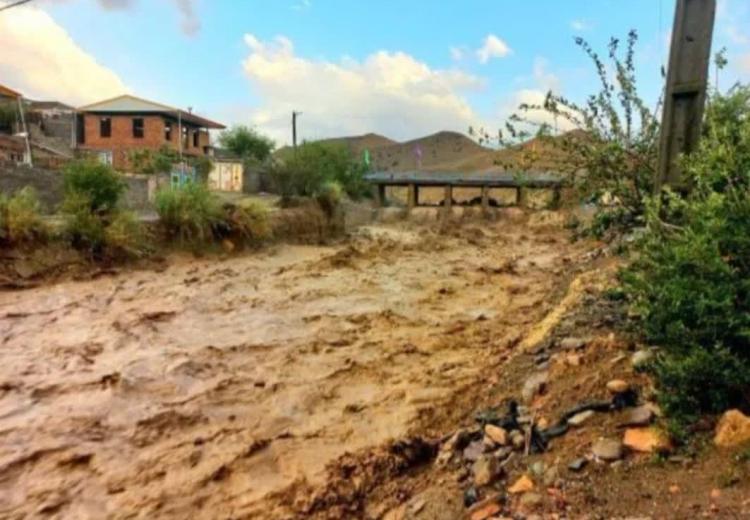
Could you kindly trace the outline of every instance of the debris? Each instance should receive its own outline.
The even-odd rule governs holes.
[[[486,520],[496,515],[502,511],[502,495],[496,495],[475,504],[468,510],[470,520]]]
[[[621,459],[623,455],[623,444],[619,441],[612,439],[601,438],[592,445],[592,453],[599,459],[605,461],[613,461]]]
[[[499,446],[503,446],[507,445],[508,441],[508,435],[507,431],[503,428],[492,424],[487,424],[484,429],[485,435],[491,439],[495,444]]]
[[[474,477],[474,482],[475,486],[480,487],[488,485],[494,482],[498,478],[501,473],[501,469],[496,458],[488,455],[481,455],[472,466],[472,470]]]
[[[623,426],[628,426],[632,427],[649,425],[652,421],[654,417],[654,413],[651,407],[647,405],[643,405],[629,410],[624,421],[620,424]]]
[[[527,510],[533,509],[539,506],[543,502],[543,497],[539,493],[531,492],[527,492],[522,495],[519,503],[521,507]]]
[[[568,337],[561,340],[559,345],[561,349],[568,350],[578,350],[584,348],[586,345],[586,341],[580,338],[574,337]]]
[[[464,493],[464,506],[468,508],[479,501],[479,497],[477,489],[474,487],[469,487]]]
[[[569,354],[564,358],[566,364],[573,367],[577,367],[581,365],[581,356],[577,354]]]
[[[524,402],[529,403],[539,394],[543,393],[546,388],[548,380],[548,372],[544,371],[545,372],[538,372],[530,376],[523,385],[522,392],[522,398]]]
[[[669,451],[671,448],[671,444],[667,435],[660,430],[652,427],[648,428],[630,428],[625,431],[623,442],[625,446],[634,451],[648,453]]]
[[[478,460],[481,455],[485,452],[485,447],[484,443],[480,440],[471,442],[463,451],[463,456],[467,461],[474,462]]]
[[[672,484],[669,488],[669,492],[672,494],[676,494],[680,492],[680,490],[679,486]]]
[[[537,461],[530,466],[530,471],[536,476],[542,476],[544,473],[546,468],[544,462],[540,461]]]
[[[626,382],[622,380],[610,380],[606,386],[608,391],[613,394],[620,394],[625,392],[630,389],[630,385]]]
[[[715,445],[725,448],[737,446],[750,441],[750,417],[748,417],[738,410],[729,410],[723,415],[717,426],[714,441]]]
[[[710,494],[710,498],[713,500],[719,500],[717,499],[721,498],[721,490],[716,488],[715,488],[711,490]]]
[[[574,460],[568,464],[568,469],[572,471],[577,472],[581,471],[588,463],[588,460],[585,458],[579,458]]]
[[[525,436],[519,430],[515,430],[510,433],[511,442],[514,448],[519,449],[525,447]]]
[[[634,369],[638,369],[642,368],[653,359],[655,353],[651,350],[639,350],[632,355],[631,359],[631,363]]]
[[[525,493],[534,489],[534,482],[528,475],[524,475],[518,479],[512,486],[508,488],[508,493],[513,494],[518,494]]]
[[[581,426],[587,421],[593,417],[597,413],[591,410],[586,410],[575,415],[567,420],[568,424],[572,426],[577,427]]]

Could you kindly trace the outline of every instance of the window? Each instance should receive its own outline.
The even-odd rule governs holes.
[[[167,121],[166,123],[165,121],[165,140],[167,141],[171,141],[172,139],[172,123],[171,121]]]
[[[100,120],[100,137],[105,138],[111,138],[111,118],[107,117],[101,117]]]
[[[183,148],[188,148],[189,140],[188,130],[187,128],[183,126],[182,129],[182,136]]]
[[[200,135],[199,131],[195,130],[193,134],[193,146],[197,148],[199,147],[199,135]]]
[[[134,138],[144,138],[144,118],[134,118],[132,122],[133,122],[132,130]]]

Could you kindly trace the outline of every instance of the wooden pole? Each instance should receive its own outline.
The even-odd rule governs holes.
[[[662,120],[657,176],[655,184],[658,191],[665,184],[682,191],[688,187],[679,170],[678,157],[695,149],[699,140],[706,95],[710,58],[711,45],[716,9],[716,0],[677,0],[671,46]]]

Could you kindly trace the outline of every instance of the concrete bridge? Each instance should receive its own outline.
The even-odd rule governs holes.
[[[560,200],[560,192],[565,184],[564,180],[561,176],[550,173],[544,173],[528,175],[509,173],[480,172],[472,173],[464,173],[432,171],[393,172],[373,172],[365,175],[365,179],[376,186],[376,203],[380,208],[386,204],[386,188],[390,186],[395,187],[404,187],[408,188],[407,203],[409,209],[420,205],[419,189],[425,187],[444,187],[443,207],[449,207],[454,203],[453,194],[453,188],[481,188],[481,206],[486,209],[490,207],[489,189],[494,188],[508,188],[516,190],[516,205],[520,204],[524,189],[542,189],[553,190],[553,204]]]

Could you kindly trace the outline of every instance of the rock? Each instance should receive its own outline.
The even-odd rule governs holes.
[[[229,253],[233,252],[236,246],[235,245],[231,240],[227,239],[223,239],[221,243],[222,247],[223,248],[225,252]]]
[[[630,428],[625,431],[623,442],[625,446],[634,451],[646,453],[670,451],[671,447],[670,440],[666,434],[656,428]]]
[[[542,496],[538,493],[532,492],[527,492],[522,495],[519,504],[522,508],[526,510],[530,510],[534,509],[540,505],[543,500]]]
[[[568,419],[568,424],[572,426],[578,427],[582,425],[597,413],[591,410],[587,410],[582,412],[581,412]]]
[[[606,461],[613,461],[621,459],[623,455],[623,447],[622,443],[616,440],[602,438],[595,442],[592,447],[592,453],[599,459]]]
[[[546,430],[549,426],[549,422],[546,418],[542,417],[536,421],[536,425],[539,430]]]
[[[468,511],[470,520],[486,520],[496,515],[502,511],[501,501],[501,497],[497,496],[494,496],[473,505]]]
[[[713,500],[719,500],[717,499],[721,498],[721,490],[715,488],[711,490],[710,494],[710,498]]]
[[[474,462],[485,452],[485,447],[484,443],[480,440],[471,442],[463,451],[463,456],[467,461]]]
[[[581,356],[577,354],[569,354],[564,358],[566,364],[573,367],[577,367],[581,365]]]
[[[628,383],[622,380],[610,380],[606,386],[608,391],[613,394],[620,394],[625,392],[629,390],[630,386]]]
[[[464,506],[468,508],[479,501],[479,497],[478,492],[475,487],[470,487],[464,492],[464,496],[463,498],[464,502]]]
[[[669,487],[669,492],[672,494],[676,494],[680,492],[680,489],[678,485],[674,485],[674,484]]]
[[[543,476],[543,482],[546,487],[553,487],[558,480],[559,476],[559,471],[557,466],[553,465],[546,469]]]
[[[577,350],[582,348],[586,346],[586,341],[580,338],[574,337],[570,337],[562,339],[559,344],[562,349],[567,350]]]
[[[639,350],[632,355],[631,359],[631,363],[634,369],[642,368],[649,362],[654,358],[654,352],[651,350]]]
[[[513,430],[510,435],[511,443],[515,449],[519,449],[525,447],[525,438],[524,434],[517,430]]]
[[[738,410],[729,410],[723,415],[716,428],[714,440],[715,445],[724,448],[732,447],[749,442],[750,442],[750,417],[748,417]]]
[[[534,483],[528,475],[524,475],[518,479],[512,486],[508,488],[508,493],[513,494],[519,494],[528,492],[534,490]]]
[[[497,460],[495,457],[487,455],[483,455],[472,465],[472,472],[474,476],[474,482],[475,486],[480,487],[488,485],[494,482],[498,478],[501,473],[501,469]]]
[[[531,465],[529,469],[530,469],[531,473],[538,477],[543,475],[545,471],[545,466],[544,462],[540,461],[537,461]]]
[[[568,469],[572,471],[577,472],[581,471],[588,463],[588,460],[585,458],[579,458],[574,460],[568,464]]]
[[[548,373],[546,372],[538,372],[530,376],[525,382],[522,389],[522,399],[529,404],[538,394],[543,393],[546,388],[548,377]]]
[[[500,446],[504,446],[508,444],[508,435],[507,431],[503,428],[488,423],[485,427],[484,431],[486,436],[490,438],[496,445]]]
[[[646,426],[650,424],[654,417],[654,413],[651,407],[647,405],[643,405],[629,410],[622,424],[624,426]]]

